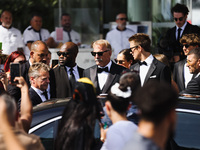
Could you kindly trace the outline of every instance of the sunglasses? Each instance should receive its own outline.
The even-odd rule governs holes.
[[[134,49],[138,47],[138,45],[130,48],[129,49],[130,51],[134,51],[131,49]]]
[[[58,56],[62,56],[61,55],[65,57],[71,53],[67,52],[62,52],[58,51],[57,54]]]
[[[186,48],[186,49],[191,45],[187,44],[181,44],[181,46]]]
[[[174,18],[174,19],[177,23],[178,19],[180,21],[182,21],[184,17],[179,17],[181,18]]]
[[[97,56],[95,55],[102,56],[104,52],[107,52],[111,50],[106,50],[102,52],[92,52],[94,51],[91,52],[92,56]]]
[[[118,20],[123,21],[123,20],[127,20],[127,18],[118,18]]]
[[[123,64],[124,60],[119,60],[115,59],[115,62],[121,64]]]

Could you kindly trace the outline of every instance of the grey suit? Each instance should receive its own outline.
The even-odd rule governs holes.
[[[104,93],[108,93],[112,85],[113,85],[117,82],[118,82],[121,75],[123,71],[127,70],[126,68],[116,64],[113,62],[112,62],[108,77],[106,82],[104,86],[101,91],[100,89],[98,81],[97,70],[97,65],[95,65],[85,70],[84,69],[83,75],[84,77],[88,77],[93,83],[96,88],[96,92],[98,96],[99,94]]]
[[[144,84],[151,80],[155,80],[167,82],[167,83],[171,84],[171,73],[169,67],[159,61],[155,58],[154,58],[152,63],[148,71],[144,81]],[[140,67],[139,63],[135,63],[137,64],[132,65],[130,69],[130,70],[139,74],[140,71]]]

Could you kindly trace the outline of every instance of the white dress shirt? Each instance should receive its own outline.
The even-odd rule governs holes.
[[[42,91],[39,89],[32,86],[30,87],[33,88],[35,91],[40,97],[42,101],[42,102],[46,101],[45,95],[42,93],[45,91]],[[48,99],[50,99],[50,95],[48,91],[47,93]]]
[[[102,91],[103,87],[105,84],[107,80],[108,76],[109,73],[104,71],[100,73],[97,73],[99,86]],[[104,67],[97,66],[99,67],[97,68],[103,68],[108,67],[108,70],[109,72],[112,64],[112,61],[111,61]]]
[[[185,87],[186,89],[187,85],[192,78],[193,74],[192,75],[189,71],[189,68],[186,66],[186,62],[184,65],[184,79],[185,83]]]
[[[181,37],[184,30],[187,24],[187,20],[182,27],[180,27],[176,26],[176,40],[178,37],[178,29],[181,28],[182,29],[180,33],[180,37]]]
[[[146,57],[145,63],[146,61],[147,65],[144,65],[144,64],[140,66],[140,72],[139,73],[141,82],[141,86],[143,86],[147,73],[153,61],[154,57],[153,58],[152,53],[147,59]]]
[[[73,73],[76,79],[76,81],[80,78],[77,65],[73,67]],[[71,67],[68,67],[66,66],[68,77],[69,79],[70,77],[70,71]]]

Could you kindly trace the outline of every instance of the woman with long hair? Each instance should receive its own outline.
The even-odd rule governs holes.
[[[75,88],[72,99],[69,101],[63,113],[62,119],[59,125],[58,132],[55,145],[55,149],[58,150],[91,150],[95,149],[97,145],[96,145],[94,136],[95,124],[100,121],[100,114],[99,107],[97,102],[95,89],[93,83],[87,78],[82,78],[78,80],[78,81]]]

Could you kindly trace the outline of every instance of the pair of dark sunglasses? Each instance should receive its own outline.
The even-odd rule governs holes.
[[[122,21],[124,20],[127,20],[127,18],[119,18],[117,19]]]
[[[92,52],[94,51],[91,52],[92,56],[97,56],[95,55],[102,56],[104,52],[107,52],[111,50],[106,50],[102,52]]]
[[[174,18],[174,19],[177,23],[178,19],[180,21],[182,21],[184,17],[179,17],[181,18]]]
[[[123,64],[124,60],[119,60],[115,59],[115,62],[121,64]]]
[[[181,46],[186,48],[186,49],[191,45],[187,44],[181,44]]]
[[[21,64],[27,63],[26,62],[26,60],[22,61],[17,62]]]
[[[71,53],[67,52],[62,52],[58,51],[57,54],[58,56],[62,56],[61,55],[65,57]]]

